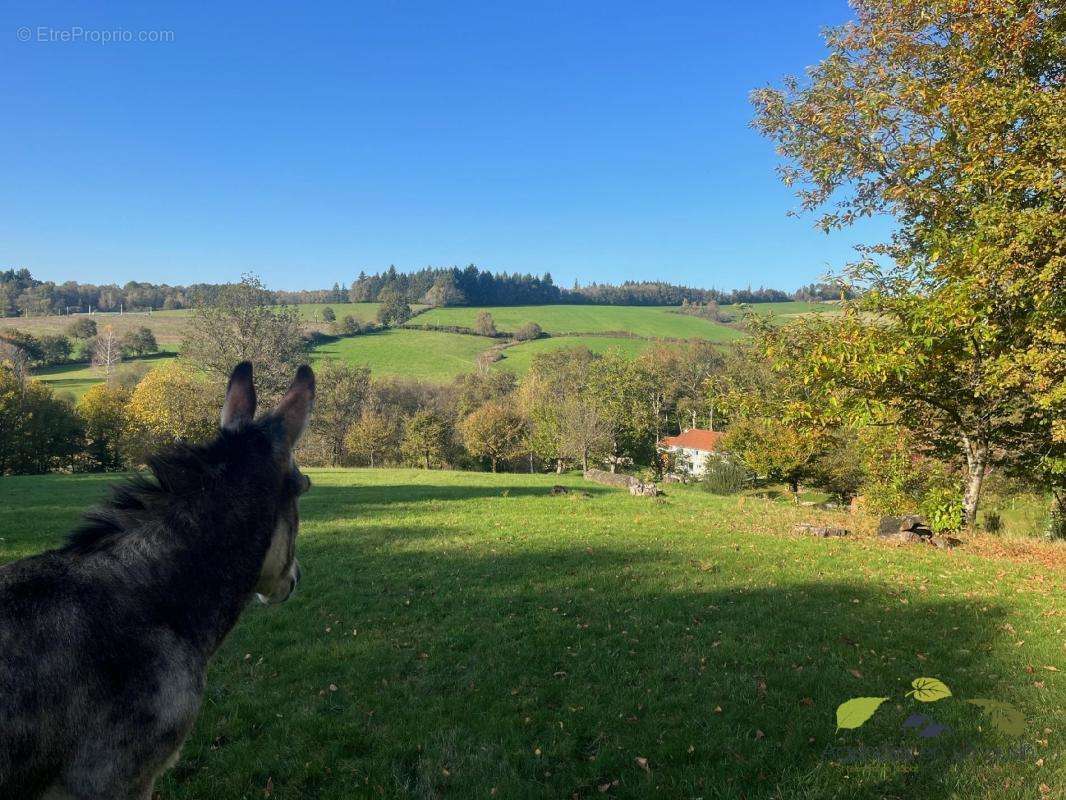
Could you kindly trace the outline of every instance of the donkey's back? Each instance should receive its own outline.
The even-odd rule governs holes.
[[[204,659],[154,614],[151,601],[134,596],[122,579],[122,567],[101,554],[85,557],[65,551],[53,551],[0,568],[0,772],[0,798],[37,797],[52,788],[58,797],[112,798],[148,796],[153,781],[175,755],[195,720],[203,687]]]

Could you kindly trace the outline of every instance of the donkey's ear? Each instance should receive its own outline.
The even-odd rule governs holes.
[[[252,421],[254,417],[256,408],[256,395],[253,380],[253,368],[250,362],[244,361],[235,367],[229,379],[226,395],[221,414],[221,427],[227,430],[234,430]]]
[[[310,367],[302,364],[297,371],[295,378],[274,412],[281,421],[287,446],[291,448],[297,442],[307,426],[312,409],[315,393],[315,377]]]

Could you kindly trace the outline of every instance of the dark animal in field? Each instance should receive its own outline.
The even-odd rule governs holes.
[[[0,567],[0,799],[57,798],[76,800],[150,799],[155,779],[174,762],[196,718],[202,697],[207,664],[254,594],[265,603],[280,603],[292,595],[300,576],[294,548],[298,525],[298,498],[311,484],[296,468],[291,451],[308,423],[314,395],[314,373],[304,365],[275,409],[257,419],[251,364],[239,364],[230,378],[218,438],[205,445],[181,445],[148,459],[152,477],[138,478],[116,488],[110,500],[89,514],[64,547]]]

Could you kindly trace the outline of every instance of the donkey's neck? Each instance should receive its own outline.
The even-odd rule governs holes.
[[[231,509],[222,520],[202,520],[190,525],[155,523],[158,528],[140,532],[163,544],[161,559],[148,565],[146,573],[151,585],[142,587],[155,599],[155,608],[161,620],[208,657],[214,653],[231,630],[254,593],[277,514],[263,508]]]

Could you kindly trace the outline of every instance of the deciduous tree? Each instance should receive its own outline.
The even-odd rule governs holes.
[[[416,463],[420,464],[427,470],[435,463],[441,463],[446,459],[451,441],[451,430],[448,421],[440,414],[434,410],[426,409],[417,412],[407,420],[404,428],[403,449],[406,456]]]
[[[360,417],[370,392],[370,370],[366,367],[355,366],[344,362],[328,361],[316,367],[316,384],[315,407],[308,433],[300,447],[301,453],[308,463],[314,463],[338,466],[345,463],[349,433]]]
[[[785,182],[799,184],[802,208],[823,210],[819,224],[828,231],[874,214],[892,214],[899,226],[891,240],[864,248],[871,257],[852,268],[851,276],[870,289],[859,303],[879,324],[853,314],[834,332],[842,341],[825,345],[809,377],[851,391],[860,402],[883,406],[921,434],[952,448],[965,465],[963,522],[974,523],[986,467],[996,462],[1037,475],[1066,503],[1066,257],[1066,182],[1062,181],[1066,135],[1065,38],[1062,3],[1039,0],[1017,3],[958,3],[951,0],[858,0],[855,21],[828,33],[829,57],[808,72],[808,80],[786,79],[784,87],[755,92],[756,126],[779,144]]]
[[[513,404],[497,400],[485,404],[468,415],[459,426],[463,443],[470,454],[477,458],[485,458],[489,460],[492,472],[496,472],[500,461],[517,458],[524,453],[527,441],[527,422],[515,409]]]
[[[247,360],[254,364],[257,387],[264,403],[285,391],[297,367],[306,360],[307,345],[302,333],[299,315],[295,307],[271,305],[272,297],[257,276],[247,274],[239,284],[227,285],[220,290],[215,298],[197,307],[189,324],[181,348],[181,357],[219,381],[224,381],[237,363]]]
[[[124,465],[123,448],[127,427],[126,407],[131,395],[131,391],[123,387],[98,384],[89,388],[76,405],[76,411],[83,421],[85,434],[85,453],[90,462],[89,468],[106,471],[120,469]]]
[[[219,426],[218,413],[224,395],[223,384],[213,381],[178,362],[154,369],[147,373],[134,390],[127,406],[128,441],[131,463],[139,463],[148,454],[171,444],[178,440],[202,441],[215,434]]]

